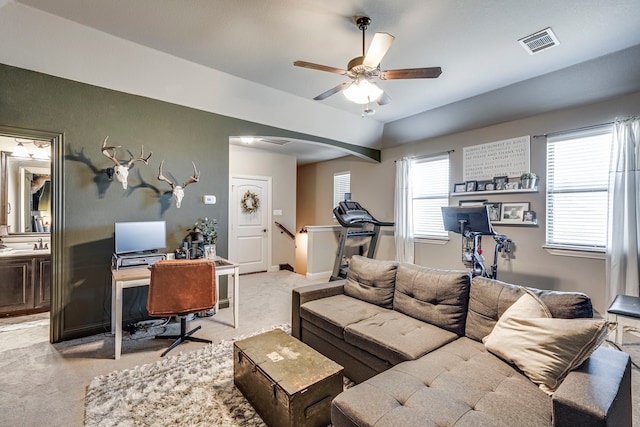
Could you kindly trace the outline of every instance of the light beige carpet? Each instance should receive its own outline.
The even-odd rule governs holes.
[[[233,342],[244,337],[209,345],[198,351],[168,356],[160,361],[94,378],[87,388],[85,403],[85,426],[92,426],[248,426],[264,426],[262,420],[233,383]],[[289,325],[280,325],[276,326],[289,333]]]

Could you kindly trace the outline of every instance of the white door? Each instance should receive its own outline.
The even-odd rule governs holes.
[[[231,176],[230,205],[230,239],[229,243],[230,253],[230,259],[240,264],[240,273],[267,271],[270,261],[270,210],[271,202],[270,197],[271,177],[251,177]]]

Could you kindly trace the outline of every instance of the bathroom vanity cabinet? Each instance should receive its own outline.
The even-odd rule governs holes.
[[[0,256],[0,317],[49,311],[50,301],[51,267],[51,256],[49,252],[39,254],[34,251],[30,254],[16,254]]]

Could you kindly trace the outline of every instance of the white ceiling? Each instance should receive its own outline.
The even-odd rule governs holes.
[[[297,165],[302,165],[340,158],[350,154],[357,155],[357,153],[352,153],[331,145],[317,142],[288,138],[268,136],[254,135],[249,138],[238,136],[232,136],[228,139],[230,144],[242,147],[262,150],[277,154],[295,156]]]
[[[256,83],[274,89],[266,102],[279,107],[293,96],[307,100],[346,80],[346,76],[295,67],[291,63],[301,60],[342,68],[361,51],[361,34],[353,22],[353,15],[368,15],[373,20],[367,34],[367,45],[375,32],[388,32],[397,38],[381,64],[382,69],[440,66],[443,72],[439,79],[395,80],[379,82],[393,101],[377,108],[376,115],[360,118],[362,107],[349,102],[340,94],[304,105],[311,122],[327,113],[327,106],[340,111],[357,127],[366,127],[357,121],[374,121],[385,124],[430,111],[531,79],[640,44],[640,0],[476,0],[191,0],[187,2],[164,0],[20,0],[4,2],[26,5],[100,31],[242,79],[248,84]],[[560,41],[559,46],[531,56],[518,44],[518,39],[550,26]],[[372,130],[367,142],[351,137],[327,136],[350,143],[381,148],[381,133]],[[574,90],[585,80],[569,78],[554,89],[554,98],[563,99],[557,90]],[[638,69],[624,70],[635,81],[640,79]],[[594,99],[608,95],[599,88],[592,91]],[[546,98],[543,108],[552,109],[556,106]],[[323,126],[332,127],[337,120]],[[604,87],[607,82],[595,82]]]

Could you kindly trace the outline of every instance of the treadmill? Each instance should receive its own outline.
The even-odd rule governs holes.
[[[333,209],[334,215],[342,227],[339,239],[338,248],[330,281],[339,280],[346,277],[348,270],[348,265],[345,255],[346,243],[349,238],[370,238],[367,254],[367,258],[373,258],[378,241],[381,227],[393,227],[395,222],[381,222],[376,219],[363,207],[357,202],[349,200],[339,202],[337,207]]]

